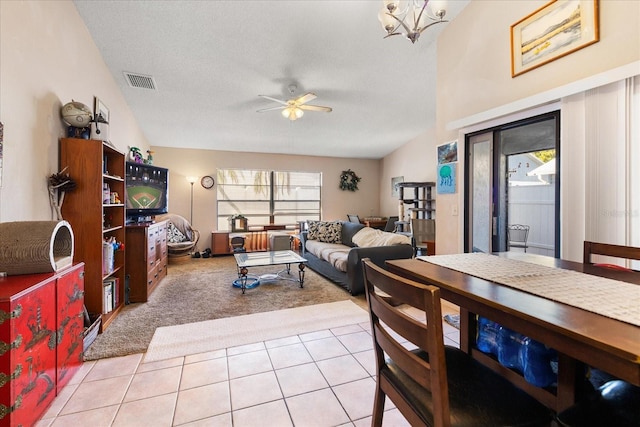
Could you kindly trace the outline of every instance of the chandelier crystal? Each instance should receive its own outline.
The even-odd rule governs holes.
[[[445,9],[437,6],[433,12],[434,16],[430,16],[431,8],[427,8],[430,0],[406,0],[401,2],[401,0],[383,0],[383,7],[378,14],[378,18],[387,34],[384,38],[386,38],[397,35],[403,35],[413,43],[417,41],[421,33],[428,28],[436,24],[449,22],[443,19],[446,13]]]

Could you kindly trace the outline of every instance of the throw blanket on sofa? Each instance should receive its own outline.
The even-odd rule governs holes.
[[[411,242],[409,237],[401,234],[391,233],[368,227],[365,227],[359,231],[353,236],[352,241],[359,247],[365,247],[386,246],[398,244],[410,244]]]
[[[342,272],[347,272],[347,260],[349,251],[351,248],[341,244],[327,243],[316,240],[308,240],[306,243],[306,250],[321,259],[330,263],[333,267]]]

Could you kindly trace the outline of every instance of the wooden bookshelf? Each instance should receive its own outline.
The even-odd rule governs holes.
[[[74,262],[85,262],[85,304],[89,313],[102,315],[102,330],[106,329],[122,307],[124,302],[125,270],[125,254],[123,249],[114,252],[113,269],[109,271],[103,271],[103,242],[113,237],[117,242],[125,243],[125,155],[102,141],[70,138],[63,138],[60,142],[60,170],[67,168],[65,172],[77,183],[76,189],[66,195],[62,208],[62,217],[70,223],[75,237],[75,247]],[[103,281],[110,278],[117,279],[118,285],[117,294],[119,300],[115,302],[112,310],[105,313]],[[109,186],[110,192],[116,192],[121,202],[105,201],[103,192],[105,183]]]

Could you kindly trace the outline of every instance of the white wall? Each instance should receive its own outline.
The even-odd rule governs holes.
[[[391,178],[399,176],[404,176],[404,182],[428,182],[435,181],[436,177],[436,161],[435,163],[436,144],[435,129],[431,129],[426,132],[418,136],[382,159],[380,171],[380,209],[381,215],[387,216],[398,215],[398,210],[399,200],[391,195]],[[439,208],[436,204],[436,216]]]
[[[505,123],[529,109],[542,108],[549,103],[562,101],[562,126],[568,123],[585,123],[585,127],[575,126],[570,133],[563,127],[561,145],[564,162],[576,157],[575,167],[579,166],[583,152],[580,147],[588,148],[581,139],[588,129],[610,119],[602,117],[597,113],[588,115],[585,110],[572,104],[579,102],[580,92],[640,73],[640,2],[633,0],[600,0],[600,41],[597,43],[514,78],[510,74],[510,26],[545,4],[547,0],[508,2],[497,0],[486,0],[471,2],[440,34],[438,45],[437,144],[459,139],[458,192],[453,195],[438,195],[437,200],[437,253],[455,253],[463,250],[463,212],[458,216],[452,215],[456,208],[463,206],[464,134],[472,129],[477,130],[499,122]],[[586,228],[576,229],[585,218],[575,214],[589,207],[584,198],[590,189],[583,186],[584,174],[572,175],[567,167],[561,174],[562,197],[571,198],[572,216],[563,211],[561,256],[577,260],[578,248],[584,239]],[[609,143],[606,137],[595,137],[596,145],[606,147]],[[623,120],[630,111],[619,111],[618,120]],[[616,188],[616,193],[629,202],[629,198]],[[632,119],[637,124],[639,119],[637,114]]]
[[[190,184],[186,181],[186,176],[199,176],[209,175],[216,177],[217,168],[240,168],[266,170],[322,172],[323,186],[321,195],[322,207],[322,218],[326,220],[340,219],[345,221],[348,213],[355,213],[362,217],[380,215],[379,200],[380,189],[378,175],[381,161],[375,160],[251,153],[226,151],[169,148],[163,147],[154,147],[154,165],[170,168],[170,211],[188,218],[190,214]],[[217,206],[216,187],[206,191],[198,182],[194,186],[194,205],[193,226],[201,232],[202,243],[198,246],[202,249],[210,245],[210,232],[217,229]],[[361,179],[358,192],[344,191],[339,188],[339,180],[342,170],[352,169]]]
[[[149,144],[141,133],[131,112],[71,1],[0,1],[0,121],[4,124],[3,165],[0,193],[0,221],[37,220],[49,220],[53,218],[49,202],[46,180],[51,174],[58,172],[58,140],[65,135],[65,125],[60,116],[60,107],[73,99],[93,108],[93,97],[98,96],[109,107],[111,115],[111,140],[121,151],[127,151],[129,145],[147,149]]]

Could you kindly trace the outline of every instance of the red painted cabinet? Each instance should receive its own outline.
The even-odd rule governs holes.
[[[84,290],[83,273],[84,264],[78,264],[61,272],[14,276],[0,278],[0,426],[32,426],[45,411],[60,389],[70,378],[82,363],[83,301]]]
[[[56,304],[57,310],[57,339],[56,356],[57,364],[56,383],[58,392],[64,387],[83,361],[83,341],[84,321],[83,316],[84,294],[84,269],[75,269],[66,271],[58,277],[57,284]]]

